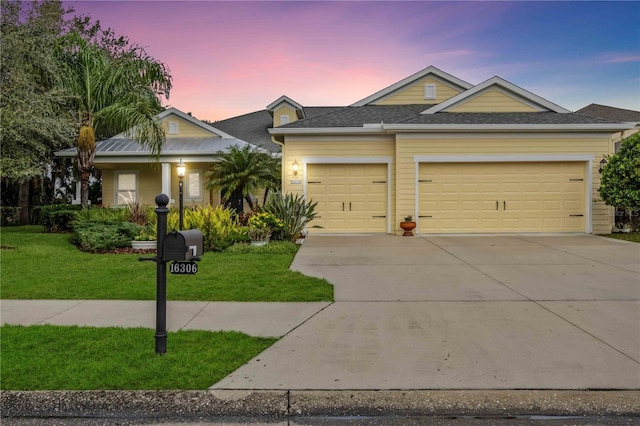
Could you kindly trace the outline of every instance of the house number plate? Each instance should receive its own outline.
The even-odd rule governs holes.
[[[193,262],[172,262],[169,268],[171,274],[196,274],[198,271],[198,265]]]

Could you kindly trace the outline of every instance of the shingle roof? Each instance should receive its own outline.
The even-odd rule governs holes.
[[[281,152],[280,146],[272,142],[271,138],[267,130],[273,126],[273,119],[270,113],[266,109],[211,123],[212,126],[239,139],[243,140],[263,148],[271,152]],[[345,107],[338,107],[328,106],[326,107],[304,107],[304,112],[307,119],[328,113]]]
[[[471,124],[488,125],[497,124],[605,124],[614,122],[608,120],[569,113],[543,112],[517,113],[455,113],[443,112],[432,114],[420,114],[431,106],[417,103],[412,105],[391,105],[383,106],[377,105],[357,107],[347,107],[315,117],[297,121],[281,127],[286,128],[322,128],[361,127],[365,124],[383,123],[388,124],[452,124]]]
[[[591,104],[576,111],[576,114],[587,115],[585,116],[595,117],[622,122],[640,123],[640,111],[637,111],[619,108],[596,104]]]

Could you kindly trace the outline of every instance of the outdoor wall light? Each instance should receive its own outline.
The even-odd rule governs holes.
[[[186,167],[185,162],[184,164],[181,158],[179,162],[177,165],[177,176],[182,179],[183,178],[185,177],[186,169]]]
[[[608,162],[606,158],[607,157],[603,157],[600,162],[599,173],[602,173],[604,168]]]
[[[293,174],[296,175],[297,175],[299,170],[299,166],[298,162],[294,159],[294,163],[293,161],[292,166]]]

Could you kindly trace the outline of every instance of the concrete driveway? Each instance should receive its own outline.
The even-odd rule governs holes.
[[[324,308],[255,359],[215,385],[211,389],[354,389],[640,389],[640,245],[588,235],[540,236],[428,236],[410,238],[386,235],[382,236],[309,236],[292,264],[292,269],[329,280],[335,287],[335,303]]]

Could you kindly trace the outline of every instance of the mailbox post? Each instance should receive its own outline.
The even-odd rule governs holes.
[[[157,272],[156,285],[157,289],[156,310],[155,352],[162,355],[166,354],[167,347],[166,312],[166,262],[164,259],[164,245],[167,232],[167,217],[169,210],[167,206],[169,202],[169,197],[164,194],[159,194],[155,199],[157,206],[155,210],[157,217],[157,256],[155,260],[157,265]]]
[[[196,274],[198,268],[195,262],[200,260],[199,256],[203,255],[204,247],[204,235],[199,230],[175,231],[167,235],[167,221],[169,197],[164,194],[158,194],[155,199],[157,206],[155,210],[157,217],[157,255],[152,258],[139,258],[140,261],[154,261],[157,266],[156,286],[157,290],[156,305],[156,319],[155,350],[157,354],[164,355],[167,351],[166,309],[167,299],[166,295],[167,261],[173,261],[171,273],[176,274]]]

